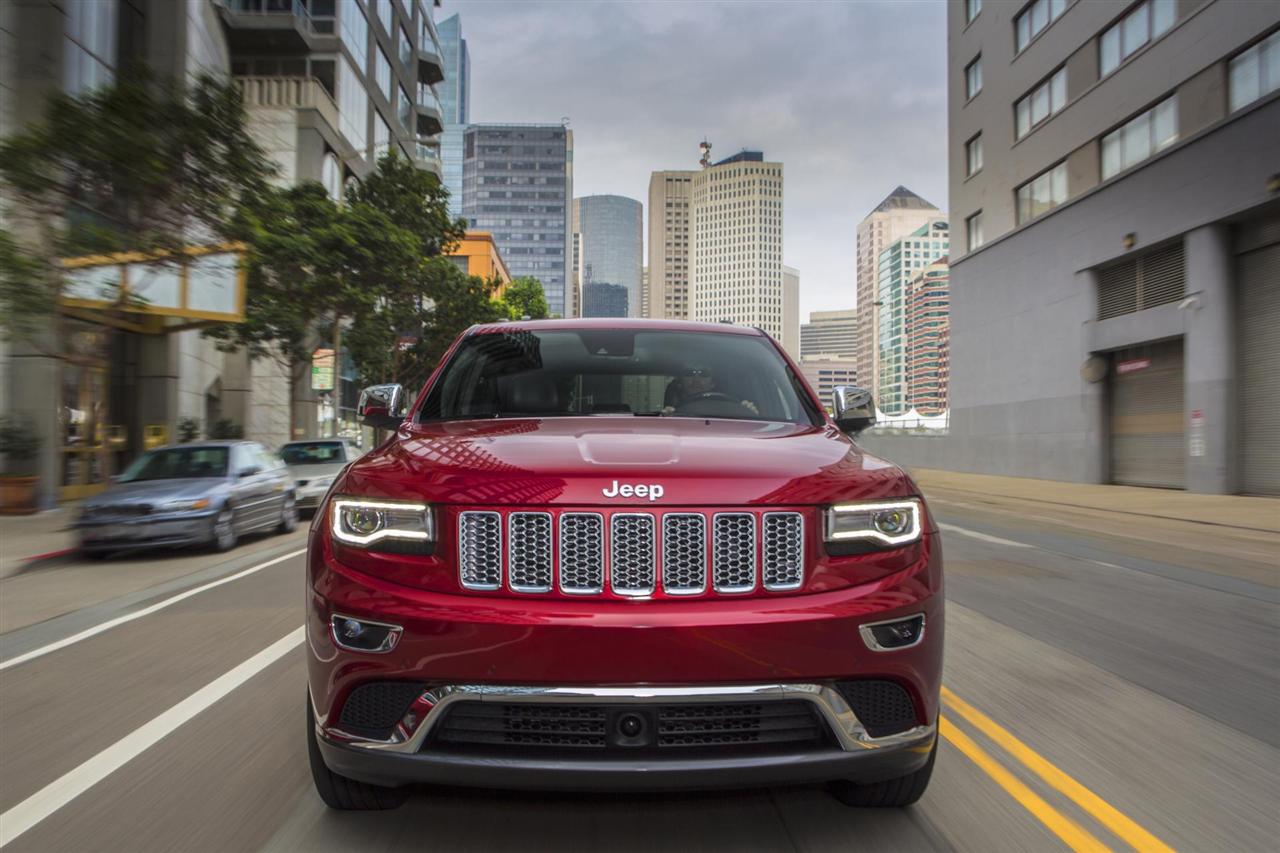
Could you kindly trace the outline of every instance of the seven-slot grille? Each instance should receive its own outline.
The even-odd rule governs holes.
[[[645,597],[659,590],[673,596],[702,594],[709,589],[725,595],[750,593],[760,586],[769,591],[797,590],[804,581],[804,518],[800,512],[650,512],[628,511],[612,512],[566,511],[556,515],[543,511],[514,511],[504,514],[489,510],[460,512],[458,523],[459,577],[464,588],[479,590],[507,589],[522,593],[548,593],[554,588],[571,595],[600,595],[607,589],[620,596]]]

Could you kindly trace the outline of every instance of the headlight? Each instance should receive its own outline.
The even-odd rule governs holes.
[[[204,498],[195,500],[185,500],[168,502],[160,507],[160,512],[174,512],[197,511],[210,507],[210,499]]]
[[[376,550],[407,551],[411,553],[429,553],[435,538],[434,522],[430,507],[423,503],[351,498],[338,498],[333,501],[331,509],[331,530],[334,537],[344,544]]]
[[[842,542],[863,540],[873,545],[884,546],[899,546],[919,540],[922,530],[920,501],[913,499],[901,500],[844,504],[833,506],[826,511],[825,528],[827,542]]]

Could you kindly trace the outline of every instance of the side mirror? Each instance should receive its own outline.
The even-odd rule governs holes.
[[[869,391],[853,386],[836,386],[832,392],[834,418],[837,426],[841,431],[851,435],[855,435],[875,424],[876,420],[875,408],[873,398]]]
[[[384,384],[366,387],[361,392],[357,407],[357,413],[364,425],[377,428],[394,429],[398,428],[405,418],[406,397],[404,387],[398,384]]]
[[[257,466],[251,465],[243,468],[239,471],[238,476],[240,478],[247,478],[259,474],[262,470]]]

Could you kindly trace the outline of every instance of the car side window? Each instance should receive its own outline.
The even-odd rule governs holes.
[[[231,472],[234,477],[239,477],[242,471],[250,467],[261,467],[260,462],[253,456],[250,445],[234,445],[232,449],[232,461]]]
[[[274,472],[285,466],[283,461],[274,453],[264,446],[259,444],[252,445],[255,457],[258,459],[258,466],[264,471],[269,471]]]

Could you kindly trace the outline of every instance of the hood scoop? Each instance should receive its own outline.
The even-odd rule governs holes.
[[[675,464],[680,461],[681,442],[678,436],[631,434],[624,437],[615,433],[579,435],[577,442],[581,458],[588,463],[610,467],[645,466]]]

